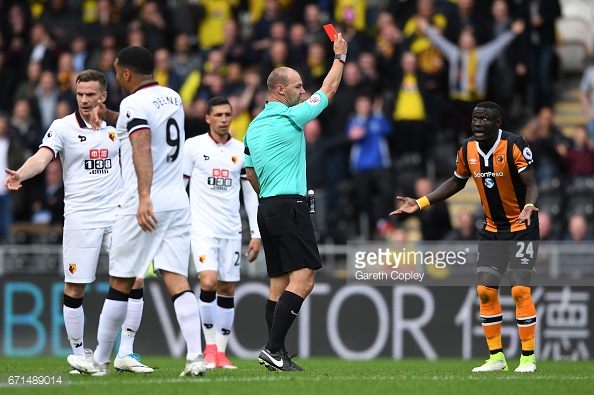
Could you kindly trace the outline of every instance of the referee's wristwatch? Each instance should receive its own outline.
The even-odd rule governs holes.
[[[346,63],[346,54],[335,54],[334,59],[336,59],[341,60],[339,61],[343,63],[343,64]]]

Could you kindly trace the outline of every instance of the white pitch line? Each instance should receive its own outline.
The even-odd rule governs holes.
[[[318,381],[334,380],[339,381],[380,381],[427,380],[428,376],[368,376],[354,377],[336,376],[312,377],[296,375],[283,375],[279,373],[273,376],[235,377],[230,376],[213,378],[199,377],[173,378],[132,380],[124,379],[116,383],[119,384],[156,384],[189,383],[193,382],[202,383],[206,382],[211,383],[256,382],[287,381],[287,380]],[[594,376],[572,376],[550,375],[541,375],[515,374],[514,373],[507,375],[470,375],[466,377],[454,376],[434,376],[430,378],[434,380],[473,381],[480,380],[520,380],[524,381],[531,380],[592,380]],[[112,381],[107,381],[100,379],[94,379],[91,381],[87,380],[81,381],[71,381],[69,385],[108,384],[116,384]]]

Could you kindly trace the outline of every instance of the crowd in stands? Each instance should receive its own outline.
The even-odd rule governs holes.
[[[356,237],[377,238],[402,226],[386,216],[393,207],[395,193],[420,197],[427,188],[452,174],[457,145],[470,134],[470,114],[475,104],[486,99],[500,103],[504,110],[503,129],[523,134],[534,149],[538,179],[543,183],[544,205],[541,210],[553,218],[555,238],[565,238],[570,215],[581,215],[591,223],[592,212],[582,206],[575,208],[562,191],[581,183],[584,189],[571,195],[592,197],[594,117],[588,112],[589,130],[577,125],[573,139],[566,138],[551,121],[559,63],[555,56],[555,22],[561,15],[562,0],[416,0],[18,0],[0,3],[0,167],[18,168],[37,149],[51,122],[76,110],[75,81],[77,73],[88,68],[104,71],[109,81],[107,107],[116,111],[123,95],[116,82],[113,63],[118,50],[129,45],[143,45],[155,54],[155,80],[180,92],[185,107],[187,138],[208,131],[204,118],[207,101],[214,96],[227,96],[233,107],[232,135],[241,141],[252,118],[261,111],[267,100],[266,79],[273,67],[288,66],[298,70],[309,93],[319,88],[331,65],[333,52],[322,25],[332,22],[349,43],[348,57],[339,91],[326,112],[306,126],[308,187],[316,191],[318,209],[314,221],[320,240],[341,243]],[[61,223],[59,163],[11,195],[0,189],[0,243],[10,240],[8,229],[13,222]],[[423,236],[429,239],[476,238],[473,229],[451,229],[447,205],[422,212]],[[594,70],[589,70],[589,83],[582,83],[586,102],[594,90]],[[473,224],[473,213],[465,212],[459,224]],[[430,229],[438,220],[443,228]]]

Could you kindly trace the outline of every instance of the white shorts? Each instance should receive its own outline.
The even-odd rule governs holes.
[[[152,232],[144,232],[138,222],[135,214],[117,216],[113,228],[113,239],[109,262],[109,271],[111,276],[123,278],[144,277],[151,262],[153,262],[155,272],[162,270],[179,274],[187,277],[189,264],[191,220],[189,207],[188,209],[177,210],[154,213],[158,221],[156,230]]]
[[[63,265],[65,282],[87,284],[94,282],[96,278],[96,271],[100,252],[103,247],[105,252],[109,253],[112,240],[112,227],[86,229],[64,229],[63,234]]]
[[[218,271],[218,280],[228,282],[238,282],[240,278],[241,246],[242,239],[228,239],[206,236],[192,233],[191,241],[192,255],[195,267],[198,273],[208,270]]]

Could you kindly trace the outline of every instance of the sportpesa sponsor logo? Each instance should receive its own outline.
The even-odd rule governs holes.
[[[504,172],[478,172],[474,171],[473,176],[476,178],[481,178],[500,177],[504,176]]]

